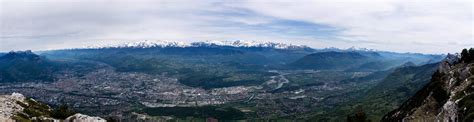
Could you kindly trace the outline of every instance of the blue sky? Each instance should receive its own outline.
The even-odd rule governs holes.
[[[400,52],[437,53],[458,52],[461,48],[474,47],[473,2],[469,0],[379,0],[375,1],[365,0],[226,0],[136,0],[132,1],[120,0],[109,1],[105,0],[84,0],[80,1],[56,0],[35,1],[31,0],[0,0],[0,51],[21,50],[39,50],[84,47],[102,41],[124,40],[129,41],[152,40],[196,41],[211,40],[242,40],[271,41],[304,45],[316,48],[334,47],[347,48],[352,46]]]

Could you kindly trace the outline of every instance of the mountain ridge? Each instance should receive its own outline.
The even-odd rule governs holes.
[[[471,54],[463,52],[461,56],[458,55],[450,56],[440,64],[437,70],[432,76],[430,83],[426,85],[412,97],[406,101],[398,108],[388,113],[383,117],[382,121],[440,121],[438,120],[447,121],[470,121],[474,120],[474,107],[473,109],[474,88],[473,84],[474,80],[474,60],[469,57],[474,56],[474,53]]]
[[[44,57],[39,56],[28,50],[26,51],[18,51],[14,52],[14,51],[8,53],[0,57],[0,82],[16,82],[35,81],[39,80],[50,81],[52,80],[51,72],[53,72],[54,68],[53,64],[49,60]]]
[[[120,43],[112,44],[106,44],[100,45],[86,46],[85,48],[93,49],[108,48],[151,48],[158,47],[162,48],[171,47],[182,47],[180,48],[189,47],[207,47],[220,46],[241,47],[251,48],[254,47],[266,48],[285,49],[302,49],[307,48],[307,49],[311,48],[304,45],[297,45],[281,43],[273,42],[248,41],[239,40],[231,41],[206,41],[188,42],[190,43],[177,41],[157,40],[143,40],[145,41],[131,42]]]

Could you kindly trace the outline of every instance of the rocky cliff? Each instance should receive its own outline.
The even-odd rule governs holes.
[[[12,122],[19,121],[23,122],[34,121],[61,121],[63,120],[69,122],[106,122],[106,120],[99,117],[93,117],[77,113],[68,117],[64,119],[58,117],[57,113],[64,114],[65,112],[53,109],[47,105],[34,100],[35,99],[27,98],[19,93],[13,93],[10,95],[0,95],[0,122]]]
[[[460,60],[463,58],[458,55],[449,55],[440,65],[437,71],[432,76],[430,83],[425,86],[412,97],[404,103],[397,109],[390,112],[383,117],[382,121],[474,121],[474,88],[473,84],[474,80],[474,61]]]

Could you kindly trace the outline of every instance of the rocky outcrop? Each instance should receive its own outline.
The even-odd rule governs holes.
[[[106,120],[102,118],[98,117],[96,117],[85,115],[78,113],[76,114],[71,116],[65,119],[65,121],[70,122],[106,122]]]
[[[4,122],[27,121],[61,121],[61,119],[54,118],[52,114],[54,110],[47,105],[34,100],[35,99],[27,98],[19,93],[13,93],[10,95],[0,95],[0,122]],[[99,117],[94,117],[77,113],[65,119],[64,121],[71,122],[106,122],[106,120]]]
[[[19,104],[17,104],[17,101],[22,101],[26,98],[21,94],[17,93],[12,93],[12,95],[0,95],[0,121],[13,121],[12,117],[17,113],[23,111],[24,108]]]
[[[420,90],[414,96],[404,103],[397,109],[390,112],[383,117],[382,121],[472,121],[474,116],[474,108],[473,103],[474,88],[473,84],[474,80],[474,63],[459,62],[459,56],[449,55],[447,59],[441,63],[437,71],[432,76],[430,83]]]

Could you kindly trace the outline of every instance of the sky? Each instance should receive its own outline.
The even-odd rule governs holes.
[[[459,52],[463,48],[474,47],[474,23],[473,19],[474,9],[472,0],[308,0],[127,0],[0,0],[0,51],[21,50],[44,50],[83,47],[93,45],[98,42],[110,42],[118,40],[132,41],[151,40],[168,40],[189,42],[211,40],[237,40],[268,41],[309,46],[315,48],[337,47],[342,48],[356,47],[399,52],[429,53],[434,54]]]

